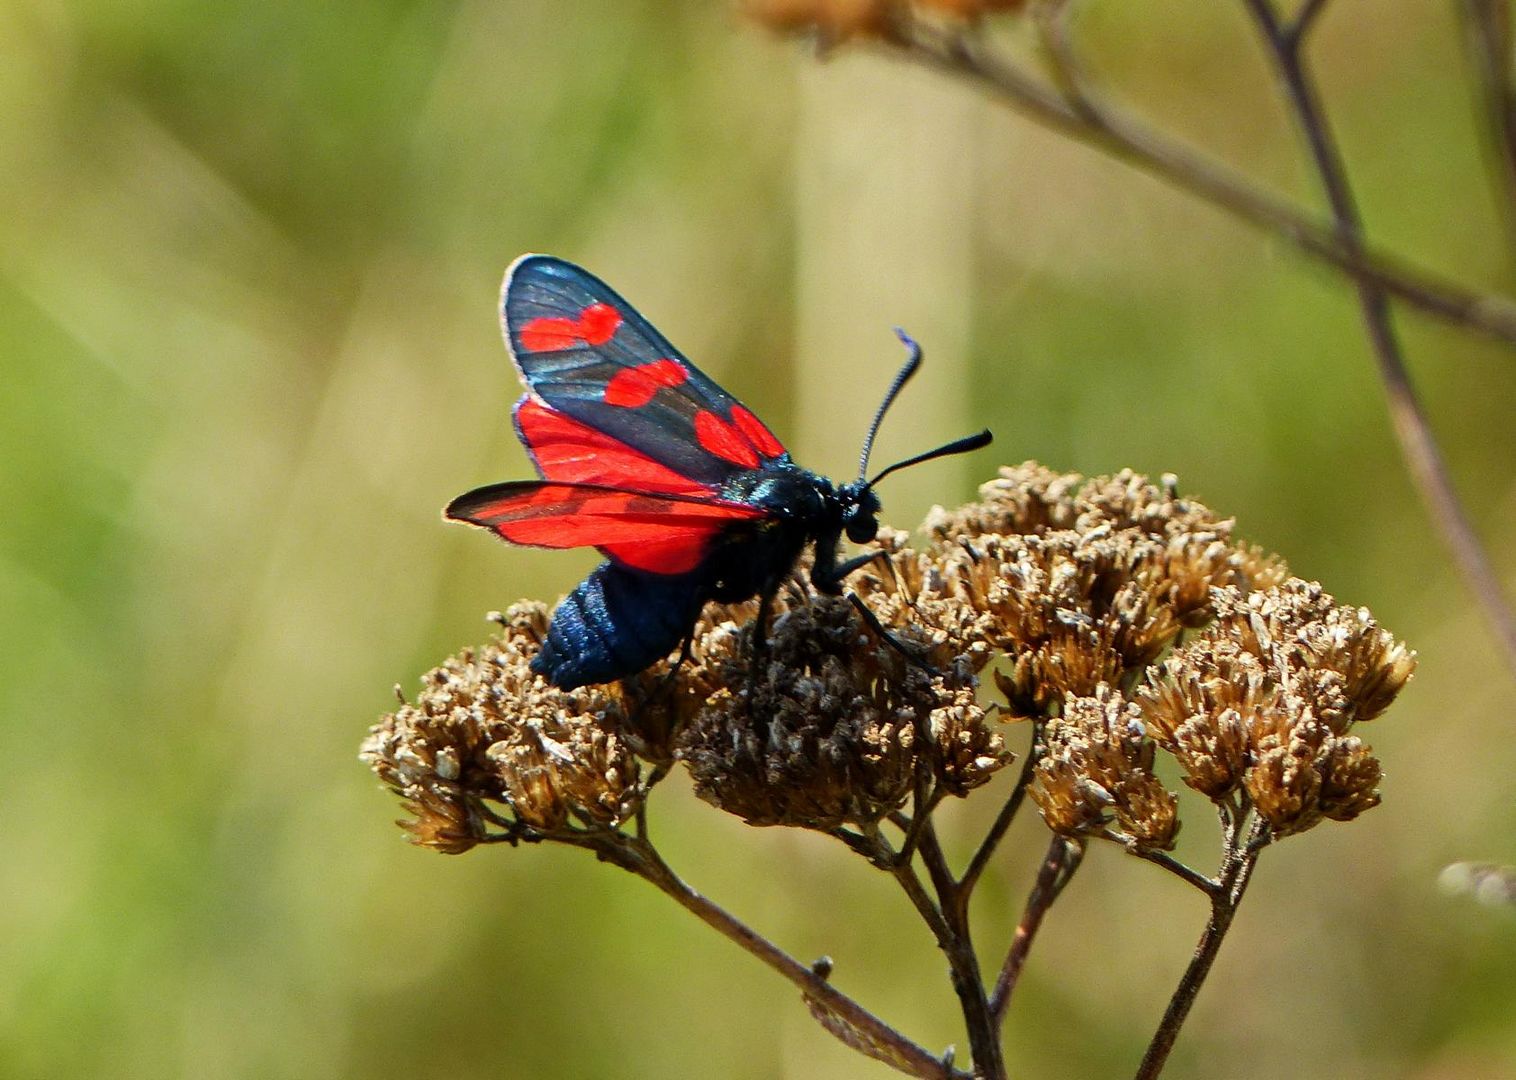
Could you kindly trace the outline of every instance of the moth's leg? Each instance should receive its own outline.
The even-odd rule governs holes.
[[[859,613],[869,627],[883,640],[909,663],[935,677],[939,676],[943,673],[930,663],[919,649],[903,641],[882,624],[857,593],[850,591],[845,596]]]
[[[692,650],[694,631],[693,625],[683,638],[678,659],[660,678],[653,691],[650,695],[650,699],[655,699],[667,693],[671,693],[678,674],[685,664],[693,659]]]
[[[882,549],[869,553],[864,553],[846,560],[836,567],[834,571],[834,580],[839,584],[854,571],[879,559],[886,554]]]
[[[758,671],[765,665],[768,655],[768,623],[772,613],[773,600],[778,587],[777,582],[765,586],[760,593],[758,611],[753,623],[753,631],[750,648],[750,686],[756,678]]]

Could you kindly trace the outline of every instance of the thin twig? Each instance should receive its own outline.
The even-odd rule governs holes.
[[[919,876],[911,859],[904,859],[890,846],[877,825],[869,828],[863,834],[875,848],[870,858],[874,864],[890,871],[933,934],[939,946],[945,950],[951,933],[937,905],[933,902]]]
[[[948,960],[952,984],[959,999],[972,1052],[975,1075],[983,1080],[1005,1080],[1006,1075],[998,1025],[994,1019],[973,943],[969,919],[968,894],[960,888],[949,867],[929,817],[921,829],[918,848],[938,898],[937,906],[948,929],[941,946]]]
[[[956,902],[951,906],[956,906],[957,885],[930,819],[924,822],[920,833],[918,848],[934,888],[946,912],[950,900]]]
[[[1393,426],[1407,469],[1476,602],[1480,603],[1503,648],[1512,671],[1516,673],[1516,614],[1504,595],[1503,586],[1463,508],[1410,377],[1392,320],[1386,291],[1377,284],[1360,279],[1358,289],[1361,312],[1386,393]],[[1343,161],[1313,81],[1301,59],[1302,38],[1291,34],[1278,16],[1272,0],[1244,0],[1266,46],[1329,203],[1334,226],[1342,244],[1350,251],[1364,252],[1361,221]]]
[[[970,1075],[956,1069],[906,1037],[836,988],[813,967],[803,964],[680,879],[652,846],[622,834],[613,833],[604,835],[593,848],[600,857],[647,880],[707,924],[746,950],[795,985],[807,998],[868,1043],[872,1055],[911,1075],[929,1080],[974,1080]]]
[[[647,814],[648,798],[653,788],[667,776],[670,770],[670,764],[661,762],[655,765],[643,783],[643,788],[645,796],[639,805],[636,813],[635,824],[638,839],[646,842],[649,838],[649,828]]]
[[[1254,185],[1229,168],[1091,99],[1086,87],[1079,106],[1014,63],[986,51],[962,33],[937,30],[924,23],[913,23],[909,35],[900,44],[906,55],[954,75],[979,83],[1019,112],[1046,127],[1097,148],[1293,243],[1297,248],[1436,317],[1512,344],[1516,344],[1516,301],[1500,295],[1478,292],[1442,279],[1374,249],[1345,245],[1336,231]]]
[[[1212,897],[1211,915],[1194,954],[1172,997],[1135,1076],[1135,1080],[1153,1080],[1160,1075],[1181,1028],[1215,959],[1224,938],[1232,923],[1260,853],[1243,849],[1238,856],[1230,860],[1231,864],[1222,879],[1223,890]]]
[[[997,1029],[1003,1024],[1013,994],[1037,933],[1047,912],[1080,865],[1084,852],[1082,844],[1055,835],[1051,842],[1027,901],[990,998],[990,1007]]]
[[[897,861],[909,863],[913,860],[922,829],[937,806],[945,796],[944,791],[929,777],[927,764],[924,759],[918,762],[916,778],[912,801],[912,813],[909,821],[901,826],[904,834],[901,848],[897,854]]]
[[[1294,41],[1301,41],[1310,30],[1316,20],[1326,8],[1328,0],[1304,0],[1294,17],[1285,28],[1287,36]]]
[[[1516,88],[1512,84],[1512,38],[1508,0],[1462,0],[1461,5],[1467,40],[1478,85],[1483,124],[1489,140],[1493,169],[1498,179],[1501,207],[1512,249],[1516,251]]]
[[[1100,125],[1102,121],[1095,100],[1085,91],[1088,84],[1074,48],[1070,28],[1073,0],[1052,0],[1032,7],[1031,12],[1037,26],[1041,43],[1048,62],[1049,71],[1063,96],[1073,110],[1089,123]]]
[[[966,895],[971,893],[999,843],[1009,829],[1023,802],[1037,762],[1040,757],[1040,733],[1034,728],[1032,744],[1027,753],[1015,786],[976,851],[959,882],[959,889]]]
[[[1161,867],[1207,895],[1213,895],[1221,889],[1221,883],[1204,875],[1164,852],[1141,847],[1133,842],[1131,836],[1108,830],[1098,835],[1103,839],[1116,843],[1130,854]]]

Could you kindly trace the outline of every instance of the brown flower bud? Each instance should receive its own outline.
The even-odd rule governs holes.
[[[1012,658],[1008,669],[995,671],[995,679],[1015,713],[1045,714],[1067,695],[1090,695],[1098,684],[1125,685],[1164,651],[1183,629],[1201,626],[1214,616],[1213,591],[1221,585],[1249,589],[1274,585],[1286,574],[1281,563],[1231,539],[1232,525],[1196,502],[1178,497],[1172,477],[1157,486],[1135,472],[1087,480],[1075,474],[1058,474],[1030,463],[1002,470],[1000,479],[981,488],[982,502],[952,513],[935,509],[924,527],[934,541],[930,552],[961,581],[960,594],[989,618],[989,641]]]
[[[1232,588],[1216,590],[1212,603],[1218,618],[1160,665],[1150,670],[1134,694],[1150,734],[1178,758],[1189,784],[1214,799],[1226,798],[1240,783],[1276,836],[1305,831],[1324,819],[1349,820],[1378,803],[1381,768],[1367,746],[1347,732],[1356,721],[1380,715],[1406,683],[1414,668],[1414,655],[1376,625],[1366,610],[1340,606],[1317,584],[1293,579],[1249,595]]]

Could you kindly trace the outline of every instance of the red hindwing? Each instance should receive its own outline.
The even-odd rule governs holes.
[[[697,567],[717,535],[735,522],[750,521],[767,516],[762,509],[716,499],[632,491],[580,483],[525,481],[499,484],[477,489],[454,500],[445,511],[448,518],[482,526],[513,543],[551,548],[596,547],[620,564],[660,574],[684,573]]]

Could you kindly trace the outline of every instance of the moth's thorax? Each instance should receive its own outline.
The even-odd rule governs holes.
[[[765,509],[775,517],[800,522],[819,524],[840,514],[836,488],[830,480],[798,466],[786,456],[765,462],[760,468],[738,474],[722,487],[722,496]]]

